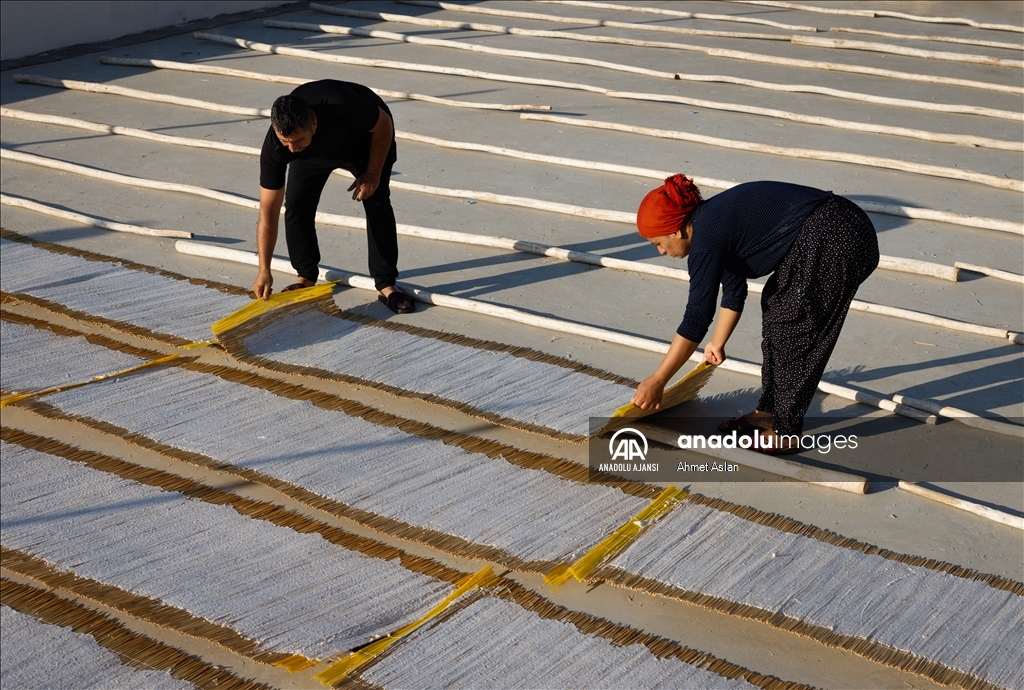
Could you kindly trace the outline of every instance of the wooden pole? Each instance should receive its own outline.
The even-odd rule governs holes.
[[[726,111],[747,113],[787,120],[848,130],[907,137],[929,141],[959,145],[1018,151],[1024,151],[1024,142],[1001,140],[971,135],[941,133],[907,128],[842,120],[826,117],[804,115],[788,111],[729,103],[725,103],[687,97],[646,93],[609,91],[606,95],[610,97],[659,102],[675,103]]]
[[[992,56],[915,49],[897,45],[850,40],[797,36],[793,36],[791,41],[794,45],[869,51],[930,59],[983,65],[1024,69],[1024,61],[999,58]]]
[[[461,68],[456,68],[425,64],[344,56],[251,41],[244,39],[203,32],[194,32],[192,38],[245,48],[258,52],[284,55],[332,63],[384,68],[476,78],[501,82],[526,84],[591,92],[603,94],[607,89],[587,85],[561,81],[508,75]]]
[[[1020,284],[1024,284],[1024,275],[963,262],[955,262],[955,268],[979,273],[1003,280]]]
[[[735,3],[776,7],[829,14],[836,14],[865,17],[890,17],[922,22],[933,23],[960,24],[982,29],[1009,31],[1024,33],[1024,27],[1012,25],[983,23],[964,18],[950,17],[923,16],[883,10],[854,10],[799,4],[774,0],[728,0]]]
[[[479,31],[536,37],[564,39],[638,46],[645,47],[659,47],[672,49],[695,50],[690,46],[681,43],[646,41],[608,36],[600,36],[570,32],[528,29],[491,24],[431,19],[409,15],[384,13],[352,9],[341,6],[326,5],[310,2],[310,9],[331,15],[362,18],[432,27]],[[679,33],[704,36],[789,41],[790,36],[775,34],[689,29],[678,29]]]
[[[318,32],[342,35],[359,36],[412,44],[461,50],[485,54],[561,63],[582,65],[664,79],[674,80],[676,73],[587,58],[548,53],[495,48],[469,43],[439,39],[434,39],[400,33],[332,25],[264,20],[264,27]]]
[[[16,83],[26,83],[57,88],[64,88],[89,92],[116,95],[151,101],[253,117],[270,117],[270,109],[262,109],[213,103],[196,99],[180,97],[167,94],[156,94],[151,92],[117,86],[23,74],[16,74],[12,76]]]
[[[592,219],[635,225],[636,217],[635,213],[598,209],[529,198],[469,190],[428,186],[391,180],[392,188],[447,197],[473,199],[492,203],[522,207]],[[170,144],[226,151],[258,156],[261,149],[205,140],[158,134],[141,130],[50,115],[0,108],[0,117],[72,127],[105,134],[123,135]],[[597,259],[601,259],[600,265],[630,271],[688,280],[688,274],[684,270],[613,259],[549,246],[544,255],[592,264]],[[959,269],[929,262],[882,255],[878,268],[935,277],[957,283]],[[513,249],[535,244],[509,239],[510,244],[502,247]],[[749,288],[754,292],[760,292],[760,286],[753,282]],[[351,178],[351,174],[339,169],[334,173]],[[547,253],[551,251],[566,252],[566,255]],[[473,234],[464,237],[479,237]]]
[[[97,217],[67,210],[25,198],[15,197],[0,193],[0,204],[30,210],[47,215],[113,231],[134,234],[156,237],[185,238],[193,238],[192,232],[156,229],[104,220]]]
[[[712,57],[718,57],[770,64],[780,64],[802,68],[864,74],[908,81],[943,84],[971,88],[1017,94],[1024,94],[1024,87],[972,80],[898,71],[851,64],[784,58],[778,56],[723,49],[694,46],[685,47],[676,44],[683,49],[700,52]],[[462,49],[475,50],[479,52],[527,58],[589,65],[665,78],[678,78],[653,70],[641,72],[641,68],[556,54],[543,53],[521,54],[526,51],[507,51],[468,44],[457,44]],[[610,27],[661,31],[672,28],[667,27],[541,14],[488,9],[485,13],[507,16],[519,16],[537,20]],[[378,32],[372,37],[449,47],[457,47],[443,43],[427,43],[436,40],[403,35],[399,38],[387,36],[388,32]],[[484,8],[475,7],[439,2],[421,2],[417,0],[413,4],[448,9],[458,8],[462,12],[481,12]],[[334,27],[331,31],[335,33],[348,33],[352,35],[368,35],[364,29],[350,29],[346,27]],[[298,28],[298,26],[281,26],[286,23],[270,21],[264,25],[282,28]],[[320,24],[321,28],[304,30],[325,30]]]
[[[268,82],[295,85],[309,83],[310,79],[268,74],[209,65],[199,65],[172,61],[104,56],[99,58],[100,64],[145,67],[244,78]],[[422,101],[439,105],[476,109],[508,111],[551,111],[551,105],[526,105],[487,103],[446,99],[420,94],[368,87],[383,98],[393,98]]]
[[[905,72],[857,65],[790,58],[724,49],[710,48],[704,51],[708,56],[729,58],[764,64],[779,65],[801,68],[869,75],[905,81],[947,85],[1019,95],[1024,94],[1024,87],[972,80]]]
[[[681,140],[724,148],[776,155],[794,158],[840,162],[966,181],[1024,193],[1024,181],[1005,178],[958,168],[953,168],[915,163],[894,159],[841,152],[794,148],[733,140],[684,132],[651,128],[578,118],[568,118],[559,116],[523,113],[519,119],[633,133],[655,137]]]
[[[900,480],[898,486],[902,490],[933,501],[968,512],[983,518],[1024,531],[1024,519],[1020,516],[1001,511],[976,503],[956,498],[920,485],[916,483]]]
[[[840,32],[878,36],[906,40],[914,40],[934,42],[943,42],[966,45],[972,45],[1014,50],[1024,50],[1024,45],[1011,43],[933,35],[904,34],[864,29],[845,27],[829,27],[828,32]]]
[[[428,291],[402,284],[402,290],[418,301],[491,316],[506,320],[564,333],[586,337],[660,354],[668,352],[668,343],[532,314],[515,309]],[[853,401],[871,404],[870,399],[891,404],[875,405],[882,409],[927,423],[934,423],[934,418],[918,409],[898,404],[879,395],[831,383],[819,382],[819,390]],[[186,240],[179,240],[174,244],[177,251],[192,255],[258,266],[256,253]],[[321,280],[342,282],[361,289],[376,290],[371,278],[320,266],[319,275]],[[729,358],[720,365],[720,369],[761,377],[760,365]],[[271,269],[284,273],[292,273],[293,269],[288,261],[274,258]],[[695,362],[703,361],[703,353],[697,352],[690,359]]]
[[[200,32],[196,32],[192,36],[198,40],[206,40],[256,51],[335,63],[443,74],[511,83],[519,83],[605,94],[609,93],[608,89],[584,84],[515,76],[464,69],[385,60],[375,60],[330,54],[250,41],[245,39]],[[969,105],[935,103],[877,96],[812,85],[779,84],[723,75],[701,75],[677,73],[676,78],[684,81],[728,83],[775,91],[799,93],[814,93],[843,99],[939,112],[957,113],[1024,121],[1024,113]]]
[[[1024,142],[1006,141],[971,135],[945,134],[907,128],[840,120],[833,118],[803,115],[787,111],[669,95],[611,91],[605,94],[612,97],[673,103],[737,112],[755,114],[813,124],[857,131],[886,134],[946,143],[1019,151],[1024,151]],[[431,26],[533,36],[549,36],[559,38],[582,37],[578,40],[619,43],[651,47],[667,47],[693,50],[692,46],[680,44],[648,42],[554,31],[535,31],[495,25],[445,21],[336,7],[311,3],[311,9],[331,14]],[[359,35],[371,35],[364,29],[352,29],[322,25],[267,21],[266,26]],[[448,41],[440,43],[461,49],[470,49],[469,44]],[[399,41],[402,33],[386,36],[375,36]],[[423,42],[428,39],[410,37],[409,42]]]
[[[503,9],[492,6],[478,6],[426,0],[396,0],[397,4],[410,5],[468,13],[568,24],[579,26],[605,27],[650,32],[670,33],[680,35],[693,35],[693,29],[689,29],[664,25],[635,23],[579,17],[571,17]],[[717,19],[728,15],[711,15]],[[749,22],[763,24],[764,21]]]
[[[771,474],[807,483],[857,494],[866,494],[869,483],[864,477],[837,471],[818,468],[779,457],[767,455],[744,449],[726,449],[696,448],[689,451],[749,467]],[[647,439],[656,441],[674,448],[678,448],[678,434],[654,425],[642,422],[634,422],[629,425],[642,433]]]
[[[688,273],[679,269],[623,260],[549,245],[507,238],[471,234],[403,224],[399,224],[396,229],[399,235],[533,253],[564,260],[688,281]],[[42,157],[1,149],[2,157],[125,184],[132,184],[160,190],[196,194],[251,209],[254,202],[246,198],[194,186],[148,180],[66,163]],[[972,324],[904,309],[854,300],[849,307],[853,310],[880,314],[964,332],[1003,339],[1007,338],[1007,330]],[[366,223],[362,218],[319,212],[315,216],[318,222],[343,227],[362,229]],[[764,288],[760,283],[750,283],[750,290],[756,294]],[[259,153],[254,148],[247,153]],[[54,116],[40,116],[37,120]]]
[[[539,3],[583,7],[610,10],[625,11],[674,17],[682,19],[695,19],[746,23],[762,25],[793,31],[817,32],[817,28],[813,26],[787,24],[765,19],[742,16],[698,13],[644,6],[632,5],[625,5],[601,2],[593,2],[581,0],[534,0]]]
[[[1024,426],[1020,426],[982,417],[974,413],[950,406],[945,405],[938,401],[913,398],[898,393],[891,396],[894,402],[928,412],[936,415],[955,420],[968,426],[991,432],[1016,438],[1024,439]]]
[[[449,148],[482,152],[525,160],[616,173],[662,180],[672,175],[671,171],[662,171],[623,165],[537,154],[488,145],[447,140],[396,130],[395,138]],[[990,229],[1024,235],[1024,224],[989,218],[971,216],[929,209],[862,201],[856,203],[865,211],[903,217],[924,219],[972,227]],[[83,90],[92,91],[92,83],[15,74],[14,80],[59,88],[77,89],[82,86]],[[179,104],[177,97],[131,89],[119,89],[115,94],[147,100]],[[738,184],[737,182],[692,175],[695,184],[722,189],[728,189]],[[238,108],[187,98],[188,106],[221,112],[235,112]],[[265,117],[269,115],[269,110],[259,110],[257,116]],[[257,109],[244,109],[251,113]],[[932,271],[925,275],[936,275]],[[915,266],[909,263],[904,266]]]

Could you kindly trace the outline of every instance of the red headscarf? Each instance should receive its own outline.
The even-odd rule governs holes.
[[[640,235],[646,238],[653,238],[672,234],[683,229],[693,211],[702,199],[700,191],[690,179],[681,174],[675,174],[665,180],[665,184],[649,192],[641,202],[637,215],[637,224]]]

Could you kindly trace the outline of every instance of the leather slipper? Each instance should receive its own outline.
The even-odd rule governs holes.
[[[761,427],[756,427],[743,415],[721,423],[717,427],[719,431],[728,432],[736,431],[743,434],[751,434]]]
[[[310,286],[300,282],[296,282],[287,286],[281,290],[282,293],[297,290],[298,290],[313,286]]]
[[[390,293],[387,297],[378,294],[378,300],[394,313],[398,314],[411,313],[415,311],[415,302],[407,295],[396,289]]]

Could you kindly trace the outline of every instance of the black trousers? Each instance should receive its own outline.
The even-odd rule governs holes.
[[[321,256],[316,235],[315,218],[322,191],[333,170],[339,168],[345,169],[357,176],[366,170],[342,161],[316,159],[295,160],[289,164],[285,200],[285,219],[286,241],[292,266],[300,277],[316,283]],[[390,154],[381,173],[380,184],[373,195],[362,202],[366,216],[368,251],[368,268],[378,290],[394,284],[399,274],[397,269],[398,251],[395,215],[391,204],[389,183],[394,156]]]
[[[767,283],[762,294],[763,332],[762,396],[757,409],[773,412],[773,429],[780,434],[798,434],[802,432],[804,417],[838,338],[856,290],[878,265],[879,255],[876,232],[869,218],[859,207],[843,197],[835,197],[821,204],[806,220],[793,245]]]

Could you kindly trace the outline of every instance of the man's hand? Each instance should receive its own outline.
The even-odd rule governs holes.
[[[260,271],[252,287],[256,299],[267,299],[272,292],[273,278],[269,271]]]
[[[721,364],[727,359],[724,344],[718,344],[714,342],[709,342],[704,349],[704,360],[709,363],[716,366]]]
[[[665,382],[654,374],[640,383],[631,402],[642,410],[659,409],[664,392]]]
[[[353,191],[352,199],[358,201],[362,201],[372,196],[375,192],[380,183],[380,176],[367,171],[357,177],[347,191]]]

